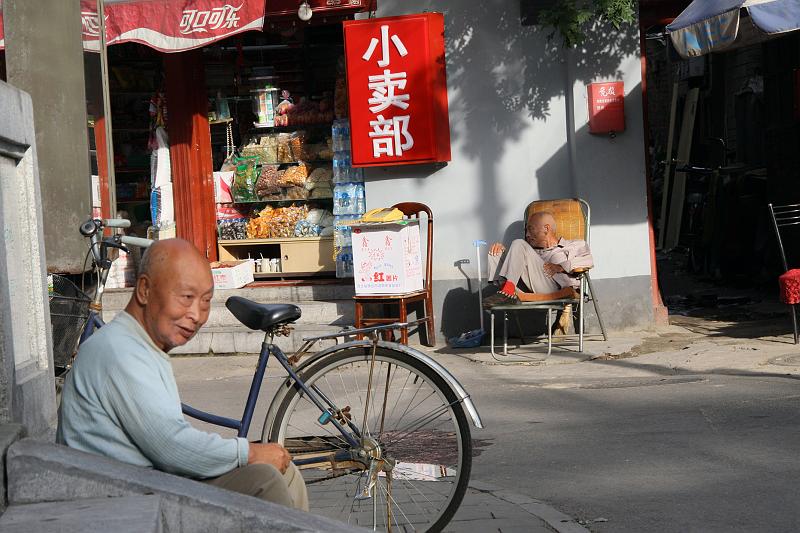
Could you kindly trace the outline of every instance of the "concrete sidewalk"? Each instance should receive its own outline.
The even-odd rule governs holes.
[[[472,480],[462,503],[453,519],[444,531],[448,533],[487,532],[516,533],[540,533],[556,531],[560,533],[585,533],[589,531],[571,518],[545,503],[500,487],[476,480]]]
[[[800,373],[800,347],[794,344],[791,334],[775,335],[775,321],[726,322],[681,316],[670,316],[671,325],[653,329],[630,332],[611,332],[606,342],[599,334],[587,337],[583,353],[577,352],[577,339],[554,340],[553,352],[546,355],[546,338],[536,339],[524,345],[510,343],[508,356],[492,355],[486,346],[473,349],[453,349],[448,347],[427,351],[435,356],[450,356],[466,361],[487,365],[510,366],[538,366],[537,378],[563,378],[567,376],[583,380],[588,378],[637,377],[686,374],[711,373],[725,374],[751,372],[793,375]],[[572,365],[568,370],[561,365]]]

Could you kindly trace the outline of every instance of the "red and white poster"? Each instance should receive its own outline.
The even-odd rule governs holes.
[[[163,52],[176,52],[197,48],[245,31],[263,29],[265,2],[254,2],[246,0],[105,0],[104,4],[107,45],[129,42],[136,42]],[[100,26],[95,0],[81,0],[81,18],[84,49],[90,51],[99,51]],[[4,48],[4,37],[2,15],[0,11],[0,48]]]
[[[444,45],[444,21],[441,13],[420,14],[344,22],[345,47],[350,114],[352,163],[355,167],[450,161],[450,143]]]

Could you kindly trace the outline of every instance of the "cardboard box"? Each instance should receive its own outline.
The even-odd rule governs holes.
[[[399,295],[421,290],[423,286],[422,274],[423,270],[420,246],[420,235],[419,220],[403,220],[398,222],[361,224],[352,226],[352,243],[355,290],[357,295]]]
[[[223,263],[217,262],[211,262],[211,267],[215,289],[233,289],[242,287],[254,281],[254,269],[253,262],[249,260],[242,260],[240,261],[228,261]],[[234,265],[232,266],[224,266],[226,265]]]

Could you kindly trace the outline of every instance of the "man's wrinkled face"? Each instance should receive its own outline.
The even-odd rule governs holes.
[[[551,232],[551,228],[550,224],[545,222],[541,219],[535,218],[530,223],[527,228],[526,239],[532,246],[539,247],[545,247],[548,243],[547,237]]]
[[[148,300],[144,310],[145,328],[156,345],[166,353],[175,347],[184,345],[191,339],[208,319],[213,295],[213,280],[208,266],[195,263],[195,266],[181,269],[180,273],[174,272],[169,275],[164,274],[148,280],[149,285]]]

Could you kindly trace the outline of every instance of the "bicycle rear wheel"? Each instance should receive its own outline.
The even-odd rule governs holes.
[[[300,378],[309,386],[314,386],[339,409],[349,413],[349,417],[362,433],[361,442],[365,449],[373,450],[390,465],[390,472],[371,476],[367,466],[324,464],[301,466],[301,471],[308,486],[311,511],[362,527],[396,531],[440,531],[450,520],[463,499],[471,468],[471,444],[469,428],[462,406],[453,390],[438,374],[420,361],[404,353],[381,347],[377,349],[371,390],[368,386],[372,346],[346,348],[325,357],[302,372]],[[264,440],[282,443],[293,455],[346,449],[350,447],[332,423],[320,423],[320,411],[301,390],[295,388],[288,392],[277,410],[271,428],[265,427]],[[364,497],[364,488],[371,480],[375,481],[371,497]],[[361,428],[367,399],[369,399],[368,417],[365,427]]]

